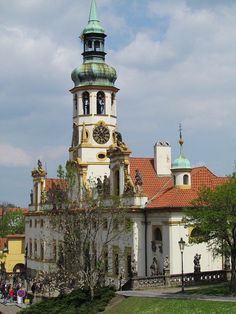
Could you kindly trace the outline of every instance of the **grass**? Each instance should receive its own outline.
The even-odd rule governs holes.
[[[198,288],[192,289],[188,289],[187,292],[188,294],[209,295],[213,295],[230,296],[231,294],[230,289],[228,283],[222,283],[220,284],[216,284],[208,286],[203,286]]]
[[[104,314],[130,314],[134,313],[137,314],[154,314],[159,313],[172,314],[209,314],[236,313],[236,302],[222,302],[186,300],[173,300],[169,299],[167,300],[151,298],[145,298],[129,297],[119,304],[114,306],[109,310],[105,311]]]

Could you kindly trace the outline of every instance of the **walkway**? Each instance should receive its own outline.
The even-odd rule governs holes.
[[[181,293],[181,288],[169,288],[163,289],[141,290],[136,290],[120,291],[116,292],[117,295],[121,295],[127,297],[149,297],[153,298],[170,299],[181,299],[198,300],[219,301],[232,302],[236,302],[236,297],[228,296],[210,295],[192,294],[188,294],[188,290],[190,290],[194,289],[194,287],[187,287],[189,288],[185,288],[185,293]],[[195,288],[199,288],[200,287],[195,287]]]
[[[15,314],[19,312],[20,310],[20,308],[14,305],[9,306],[8,304],[7,306],[0,303],[0,311],[4,314]]]

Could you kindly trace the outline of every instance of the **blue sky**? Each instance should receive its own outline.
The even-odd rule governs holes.
[[[236,2],[215,0],[97,0],[99,15],[108,36],[106,41],[107,63],[115,67],[118,73],[118,79],[116,85],[120,90],[118,97],[118,125],[125,141],[133,151],[133,156],[153,156],[153,145],[159,140],[166,140],[171,143],[173,158],[178,157],[178,124],[182,123],[185,142],[184,149],[193,166],[206,165],[219,176],[232,173],[236,156],[236,87]],[[68,148],[71,142],[72,124],[72,98],[68,90],[73,87],[70,74],[82,61],[81,55],[82,47],[78,37],[87,22],[90,4],[89,0],[10,0],[10,2],[0,0],[0,58],[1,62],[0,85],[0,201],[13,202],[20,206],[28,206],[29,195],[32,184],[31,171],[39,158],[47,168],[49,178],[56,176],[57,164],[64,164],[68,157]]]

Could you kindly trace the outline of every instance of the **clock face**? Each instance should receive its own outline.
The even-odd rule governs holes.
[[[94,128],[93,133],[93,137],[95,141],[99,144],[103,144],[107,143],[110,138],[110,133],[108,128],[104,126],[98,126]]]

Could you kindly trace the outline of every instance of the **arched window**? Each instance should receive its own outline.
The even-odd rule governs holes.
[[[162,235],[161,231],[159,227],[156,227],[154,230],[154,241],[162,241]]]
[[[188,185],[189,183],[189,176],[185,174],[183,177],[183,183],[184,185]]]
[[[92,41],[90,39],[88,42],[88,48],[91,49],[92,47]]]
[[[105,114],[105,96],[104,92],[101,92],[101,91],[97,93],[97,114]]]
[[[115,93],[112,93],[111,96],[111,113],[114,114],[115,112],[114,111],[115,97]]]
[[[78,94],[74,94],[74,103],[75,113],[77,113],[78,106],[77,99],[78,101],[77,95]]]
[[[83,107],[83,114],[86,115],[90,114],[90,99],[89,94],[88,92],[84,92],[82,95]]]
[[[195,227],[191,232],[189,238],[189,243],[197,243],[199,239],[204,238],[203,235],[203,234],[199,228],[197,227]]]
[[[99,41],[95,41],[94,43],[94,47],[95,51],[98,50],[100,50],[100,42]]]
[[[115,195],[119,195],[120,193],[119,184],[120,186],[120,178],[119,171],[118,169],[115,173],[114,180],[114,193]]]

